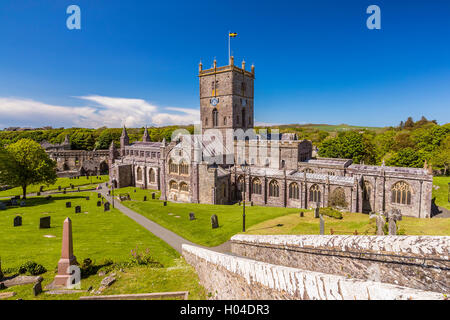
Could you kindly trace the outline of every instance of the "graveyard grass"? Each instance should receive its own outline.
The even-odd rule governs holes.
[[[116,197],[121,193],[129,193],[131,197],[131,201],[123,201],[122,204],[188,240],[201,245],[208,246],[217,246],[229,240],[231,236],[242,231],[243,221],[242,214],[243,208],[237,204],[233,205],[218,205],[183,203],[175,203],[167,201],[167,206],[163,206],[163,201],[158,200],[161,192],[154,190],[142,190],[138,188],[130,187],[113,190]],[[246,226],[247,228],[263,221],[294,213],[298,214],[303,209],[289,208],[251,206],[246,202]],[[219,228],[212,229],[211,224],[211,217],[214,213],[218,216]],[[189,221],[189,213],[194,212],[196,220]],[[152,191],[156,193],[156,199],[152,201],[151,196]],[[147,196],[147,201],[143,201],[144,196]]]
[[[47,200],[43,197],[28,198],[26,207],[8,207],[0,213],[0,256],[3,270],[6,276],[13,274],[13,269],[30,260],[42,264],[48,270],[43,276],[43,287],[53,281],[57,265],[61,252],[62,226],[65,218],[70,217],[72,221],[74,254],[80,264],[86,257],[92,259],[95,264],[100,264],[107,259],[117,262],[129,261],[131,257],[130,250],[138,248],[140,252],[148,248],[155,259],[165,266],[161,268],[152,268],[144,266],[135,266],[127,268],[122,272],[115,270],[118,279],[111,287],[105,290],[102,294],[123,294],[174,291],[189,291],[189,299],[205,299],[204,289],[198,284],[198,278],[195,272],[174,249],[117,210],[111,208],[111,212],[103,212],[103,207],[97,207],[97,194],[93,192],[80,192],[80,193],[52,195],[52,200]],[[18,294],[10,299],[77,299],[90,293],[81,293],[66,295],[54,295],[42,294],[35,298],[32,294],[32,284],[23,286],[14,286],[1,292],[13,291]],[[83,290],[92,287],[97,290],[103,277],[93,275],[81,281]],[[39,229],[39,218],[46,215],[51,215],[51,229]],[[23,225],[19,227],[13,227],[13,220],[16,215],[22,215]],[[81,213],[74,214],[76,205],[81,205]],[[66,201],[72,202],[72,208],[66,208]],[[48,238],[43,235],[53,235],[55,238]],[[90,200],[86,200],[85,196],[90,196]]]
[[[304,234],[319,234],[319,219],[315,218],[313,212],[311,211],[305,213],[303,218],[298,214],[292,214],[262,222],[249,228],[246,234],[268,235],[285,234],[291,235]],[[359,235],[376,235],[376,229],[375,219],[369,219],[368,214],[343,212],[343,219],[339,220],[327,216],[323,216],[325,223],[325,234],[330,235],[333,228],[334,234],[343,235],[350,235],[357,231]],[[398,222],[398,233],[404,235],[450,235],[450,218],[442,218],[424,219],[409,217],[402,217],[402,220]]]
[[[58,178],[55,184],[49,185],[42,184],[30,185],[27,188],[27,194],[36,193],[40,190],[40,186],[44,186],[44,192],[48,191],[57,190],[60,185],[62,189],[67,188],[68,191],[70,191],[70,184],[74,185],[75,189],[79,187],[85,188],[95,188],[98,184],[103,183],[109,181],[109,175],[100,175],[98,180],[96,176],[88,177],[82,176],[78,179]],[[0,198],[5,197],[9,197],[18,195],[22,196],[22,187],[17,187],[6,190],[0,192]]]
[[[433,180],[433,185],[440,188],[437,189],[437,191],[434,187],[432,193],[433,198],[436,198],[436,204],[449,210],[450,210],[449,194],[449,189],[450,177],[446,177],[442,176],[444,177],[434,177]]]

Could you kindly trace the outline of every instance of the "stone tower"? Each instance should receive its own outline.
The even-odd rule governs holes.
[[[255,76],[254,67],[253,65],[250,72],[245,70],[245,61],[242,61],[241,69],[234,65],[234,59],[232,56],[227,66],[218,67],[215,59],[211,69],[204,69],[200,62],[199,67],[200,91],[200,108],[202,127],[202,134],[207,129],[215,128],[220,130],[224,138],[226,129],[241,129],[246,130],[254,127],[254,80]]]
[[[123,130],[120,139],[120,152],[121,156],[125,156],[125,146],[128,146],[129,144],[129,139],[125,126],[123,126]]]

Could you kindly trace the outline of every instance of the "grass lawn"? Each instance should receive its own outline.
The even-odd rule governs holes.
[[[198,244],[208,246],[216,246],[229,240],[231,236],[242,231],[242,206],[237,205],[216,205],[167,202],[167,206],[163,207],[163,202],[159,200],[151,200],[151,192],[157,192],[158,199],[160,192],[149,190],[142,190],[138,188],[129,187],[115,190],[115,195],[122,193],[129,193],[132,200],[122,202],[122,204],[137,212],[183,237],[186,239]],[[306,210],[291,208],[246,206],[246,226],[247,228],[266,220],[290,214],[297,213]],[[214,214],[218,215],[219,228],[212,230],[210,217]],[[197,220],[189,221],[189,212],[193,212]],[[143,201],[143,196],[147,196],[148,201]]]
[[[439,187],[438,191],[433,188],[432,194],[433,198],[436,197],[436,204],[440,206],[450,210],[450,202],[448,202],[448,196],[449,188],[448,186],[450,182],[450,177],[433,177],[433,184],[434,186],[438,186]]]
[[[313,212],[305,212],[305,217],[300,217],[299,214],[292,214],[265,221],[258,224],[254,225],[248,229],[247,234],[293,234],[319,234],[319,219],[314,218]],[[375,219],[369,219],[368,214],[356,213],[343,213],[343,219],[339,220],[324,215],[325,225],[325,234],[331,234],[331,229],[333,229],[335,234],[353,234],[356,229],[360,234],[376,235],[376,230]],[[398,223],[399,232],[408,235],[450,235],[450,218],[423,219],[410,217],[404,217]]]
[[[179,255],[174,249],[117,210],[111,208],[111,212],[103,212],[103,207],[96,207],[97,194],[93,192],[79,192],[81,193],[55,195],[48,201],[41,197],[28,198],[26,207],[10,207],[6,210],[0,211],[0,253],[2,269],[6,275],[13,273],[13,269],[30,260],[42,264],[48,271],[42,275],[44,279],[43,285],[50,283],[55,275],[55,271],[61,252],[62,225],[65,218],[70,217],[72,221],[74,253],[80,263],[86,258],[91,258],[97,265],[107,259],[117,262],[130,261],[130,250],[138,247],[141,252],[148,248],[155,259],[163,264],[164,268],[152,268],[144,266],[125,268],[124,272],[117,271],[118,280],[102,294],[135,293],[189,290],[191,299],[204,299],[205,294],[194,271]],[[32,295],[32,285],[11,287],[2,292],[13,291],[18,293],[13,299],[35,299]],[[97,289],[103,277],[94,275],[82,280],[82,290],[92,286]],[[66,295],[39,295],[36,299],[75,299],[88,293]],[[46,215],[51,215],[51,229],[39,229],[39,218]],[[16,215],[22,215],[23,225],[19,227],[13,227],[13,220]],[[74,214],[76,205],[81,205],[81,213]],[[65,201],[72,201],[72,208],[65,208]],[[86,200],[86,195],[90,195],[90,200]],[[43,237],[48,234],[55,237]]]
[[[78,179],[58,178],[55,184],[50,185],[46,185],[42,184],[31,185],[27,187],[27,194],[31,193],[35,193],[39,191],[41,185],[45,186],[44,187],[44,191],[57,190],[60,185],[62,189],[66,188],[70,191],[70,184],[73,184],[76,188],[80,186],[88,186],[86,185],[96,186],[101,183],[109,181],[109,175],[101,175],[98,179],[94,176],[86,178],[87,177],[81,177]],[[9,197],[18,195],[22,195],[22,187],[15,187],[17,188],[12,188],[4,191],[0,191],[0,197]]]

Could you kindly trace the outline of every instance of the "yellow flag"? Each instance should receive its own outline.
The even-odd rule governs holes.
[[[231,33],[230,31],[229,36],[230,37],[236,37],[237,35],[237,33]]]

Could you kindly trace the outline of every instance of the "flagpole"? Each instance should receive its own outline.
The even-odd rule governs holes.
[[[229,58],[229,62],[227,63],[230,63],[231,54],[229,53],[231,52],[230,49],[230,32],[232,31],[229,31],[228,34],[228,48]]]

